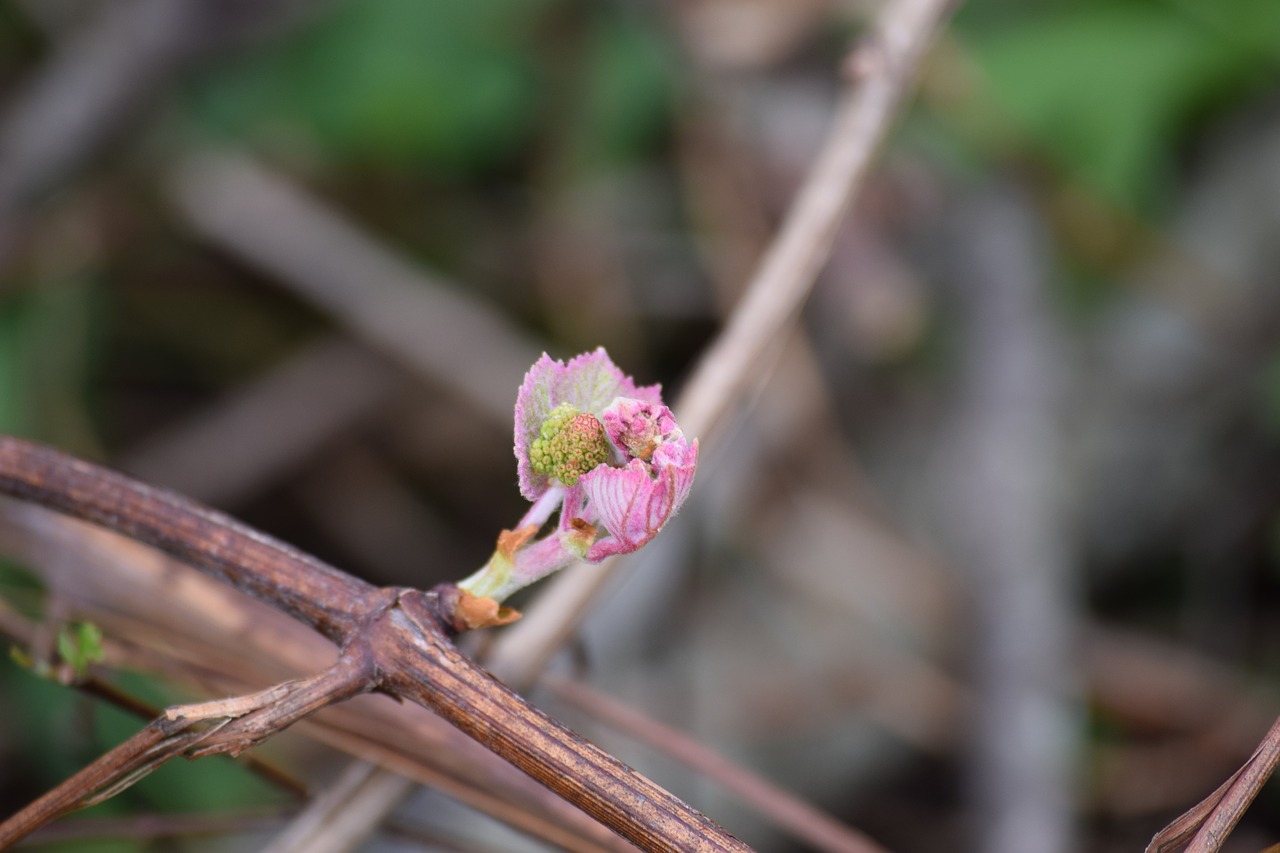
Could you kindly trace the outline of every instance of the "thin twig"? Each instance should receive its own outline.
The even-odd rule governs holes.
[[[954,0],[896,0],[886,7],[871,35],[851,52],[844,66],[850,82],[841,99],[824,145],[746,292],[720,336],[702,358],[676,404],[676,411],[684,431],[707,443],[733,405],[740,403],[763,372],[793,323],[827,259],[841,219],[857,195],[874,156],[915,79],[919,65]],[[510,684],[529,685],[537,678],[555,652],[576,632],[591,603],[605,586],[618,563],[611,561],[598,566],[580,566],[562,573],[515,625],[505,630],[495,644],[488,665]]]
[[[786,217],[727,326],[699,362],[677,404],[681,423],[690,434],[707,437],[717,429],[732,406],[745,398],[790,328],[827,260],[843,216],[859,192],[868,169],[915,77],[920,61],[954,0],[899,0],[887,6],[871,35],[851,51],[844,64],[849,83],[838,105],[827,138]]]

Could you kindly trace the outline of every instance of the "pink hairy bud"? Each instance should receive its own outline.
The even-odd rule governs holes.
[[[682,505],[690,490],[697,465],[698,443],[687,440],[668,407],[663,404],[659,386],[639,386],[617,368],[602,348],[573,358],[566,364],[545,355],[529,370],[518,393],[515,409],[515,450],[521,493],[534,504],[517,527],[522,538],[502,541],[488,564],[458,586],[475,596],[500,601],[518,589],[579,559],[593,563],[638,549],[653,538]],[[560,517],[555,530],[534,538],[558,510]]]

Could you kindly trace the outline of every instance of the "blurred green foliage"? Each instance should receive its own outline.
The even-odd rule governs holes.
[[[295,38],[230,65],[219,65],[197,90],[198,102],[213,125],[238,136],[290,124],[308,131],[331,154],[341,159],[390,163],[408,167],[427,164],[462,171],[492,163],[527,133],[536,79],[531,57],[537,15],[544,4],[499,0],[457,4],[420,3],[413,0],[376,0],[366,3],[345,3]]]
[[[0,431],[60,444],[76,452],[95,454],[98,448],[97,429],[90,414],[94,376],[104,327],[97,283],[86,277],[76,276],[51,281],[0,301]]]
[[[84,677],[88,672],[91,665],[102,660],[104,654],[101,629],[92,622],[74,621],[63,626],[57,634],[57,647],[59,656],[73,667],[79,677]]]
[[[1280,4],[1269,0],[1125,0],[1096,2],[1037,4],[994,18],[978,15],[957,29],[981,66],[992,95],[1035,145],[1050,153],[1067,174],[1124,207],[1152,214],[1165,195],[1180,148],[1206,115],[1221,111],[1274,80],[1280,61]]]
[[[653,142],[660,139],[673,105],[675,81],[676,51],[643,20],[615,15],[600,15],[575,64],[582,84],[577,120],[569,122],[574,134],[568,154],[579,171],[625,166],[644,156]]]
[[[209,129],[235,137],[299,133],[337,164],[376,164],[380,168],[463,176],[478,174],[520,157],[537,139],[541,120],[572,118],[579,149],[587,149],[588,158],[624,156],[647,137],[665,105],[666,69],[656,32],[615,9],[582,10],[589,22],[585,33],[558,34],[551,25],[555,5],[551,1],[489,0],[459,4],[424,3],[413,0],[372,0],[344,4],[286,43],[213,69],[193,89],[193,101]]]
[[[7,433],[22,435],[26,432],[26,422],[23,403],[25,396],[24,374],[22,369],[23,337],[23,313],[20,306],[10,301],[0,305],[0,429]]]

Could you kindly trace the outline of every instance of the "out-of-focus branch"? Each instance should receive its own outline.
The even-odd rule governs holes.
[[[967,587],[973,642],[975,696],[972,774],[978,817],[978,849],[992,853],[1062,853],[1072,848],[1074,754],[1079,723],[1074,694],[1077,667],[1071,650],[1077,625],[1076,604],[1069,584],[1070,564],[1056,500],[1061,439],[1056,429],[1061,378],[1055,370],[1047,286],[1046,250],[1024,202],[1007,189],[972,199],[957,212],[958,225],[947,264],[958,307],[960,333],[957,411],[945,445],[944,515],[954,558]]]
[[[101,844],[104,839],[122,839],[138,841],[169,840],[194,836],[213,836],[224,837],[241,833],[264,832],[281,826],[293,810],[271,809],[251,809],[240,812],[223,812],[215,814],[164,815],[150,814],[131,815],[114,818],[89,818],[46,825],[29,839],[31,846],[81,841],[87,844]]]
[[[706,437],[715,430],[731,406],[740,401],[757,380],[805,301],[830,253],[841,220],[859,192],[871,162],[915,80],[920,63],[954,0],[897,0],[888,4],[871,33],[848,54],[843,69],[848,81],[824,143],[777,234],[724,330],[699,362],[677,404],[681,423],[689,433]]]
[[[348,765],[333,785],[318,796],[264,849],[264,853],[344,853],[355,848],[382,823],[394,808],[415,787],[413,782],[397,774],[380,772],[375,764],[359,760]]]
[[[225,508],[302,462],[327,440],[365,415],[407,382],[394,367],[359,345],[335,337],[311,345],[265,375],[192,419],[159,435],[116,462],[120,468],[145,481],[158,483],[209,504]]]
[[[270,170],[241,157],[208,154],[183,161],[172,174],[171,199],[202,236],[270,274],[281,285],[326,312],[367,342],[433,382],[451,389],[505,425],[510,423],[513,392],[527,368],[544,348],[459,287],[431,275],[392,252]]]
[[[921,60],[955,0],[894,0],[887,5],[871,34],[848,55],[844,70],[848,80],[823,147],[746,292],[721,334],[702,358],[674,408],[686,432],[708,442],[733,405],[740,403],[766,370],[778,345],[785,337],[827,259],[841,219],[859,191],[874,156],[915,79]],[[491,668],[510,683],[521,685],[533,682],[556,650],[576,631],[590,604],[607,583],[617,561],[597,566],[579,566],[562,573],[527,611],[524,618],[501,635],[489,661]]]
[[[716,781],[756,808],[765,817],[816,849],[830,853],[884,853],[884,849],[858,831],[841,823],[817,808],[729,761],[693,739],[662,724],[627,706],[575,681],[558,677],[546,676],[541,684],[569,704],[673,757],[707,777]]]

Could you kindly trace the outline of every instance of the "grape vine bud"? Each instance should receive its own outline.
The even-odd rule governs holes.
[[[487,565],[457,586],[475,596],[500,601],[518,589],[579,559],[594,562],[638,549],[652,539],[681,506],[690,491],[697,464],[698,443],[686,439],[669,408],[663,404],[659,386],[639,386],[616,367],[602,348],[562,363],[545,355],[529,370],[518,393],[515,409],[515,451],[520,490],[533,505],[513,533],[507,533]],[[539,539],[533,538],[559,509],[557,527]]]

